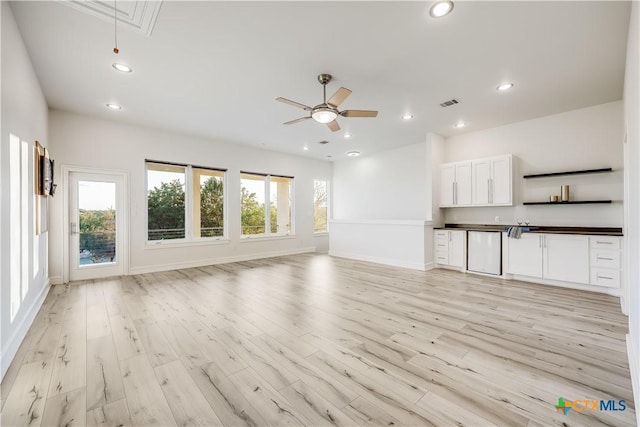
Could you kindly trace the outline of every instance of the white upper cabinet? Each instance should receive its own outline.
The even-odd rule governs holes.
[[[512,155],[506,155],[497,157],[461,162],[449,163],[441,165],[441,176],[440,207],[483,206],[509,206],[513,204],[512,189]]]
[[[472,162],[472,205],[477,206],[511,206],[513,198],[512,195],[512,176],[511,155],[507,155],[498,157],[474,160]]]
[[[456,163],[450,163],[441,165],[440,183],[440,207],[466,206],[471,205],[471,185],[472,169],[471,162],[458,162]]]

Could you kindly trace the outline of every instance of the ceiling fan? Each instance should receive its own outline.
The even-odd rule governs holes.
[[[326,85],[331,81],[332,77],[330,74],[320,74],[317,79],[323,86],[323,103],[317,105],[312,107],[281,97],[276,98],[276,100],[310,112],[311,115],[283,123],[289,125],[301,122],[312,118],[318,122],[327,125],[333,132],[341,130],[336,120],[337,116],[349,117],[376,117],[379,111],[361,110],[346,110],[340,111],[336,108],[350,95],[352,91],[341,86],[328,101],[326,98]]]

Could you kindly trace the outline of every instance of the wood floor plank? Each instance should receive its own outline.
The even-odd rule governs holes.
[[[182,363],[178,360],[156,367],[155,372],[163,392],[170,407],[177,424],[181,426],[191,425],[202,426],[220,426],[223,424],[216,415],[198,387]]]
[[[255,409],[237,388],[228,378],[225,371],[214,362],[190,369],[190,374],[215,412],[224,425],[229,426],[253,426],[255,427],[267,425],[266,421]]]
[[[86,426],[86,401],[85,388],[83,387],[78,389],[61,394],[56,395],[47,399],[42,420],[42,426],[62,426],[66,427],[77,426]]]
[[[265,381],[261,378],[259,374],[251,368],[247,368],[229,377],[242,394],[246,397],[270,425],[287,426],[303,426],[312,425],[312,423],[296,410],[287,400]]]
[[[87,426],[94,427],[132,427],[129,410],[125,399],[121,399],[98,408],[88,411],[86,416]]]
[[[176,423],[169,406],[157,380],[153,370],[144,353],[119,362],[127,401],[127,403],[131,416],[132,424],[138,426],[175,426]]]
[[[313,387],[308,386],[301,381],[299,381],[281,390],[281,394],[288,399],[295,408],[308,419],[310,420],[313,425],[320,426],[330,425],[335,426],[352,426],[357,423],[347,416],[339,409],[313,390]]]
[[[159,325],[153,321],[146,321],[143,319],[134,320],[134,325],[143,348],[151,364],[154,368],[164,364],[169,363],[178,359],[178,357],[173,349],[166,339]]]
[[[53,364],[53,359],[29,363],[22,365],[12,388],[7,397],[1,417],[3,425],[12,426],[40,426],[46,402],[46,396],[50,381]]]
[[[86,410],[90,411],[123,399],[125,397],[123,384],[117,355],[112,336],[109,335],[87,340],[86,362],[87,376]]]

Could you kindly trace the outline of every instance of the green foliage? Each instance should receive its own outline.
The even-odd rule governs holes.
[[[80,250],[81,253],[90,253],[91,258],[94,263],[101,262],[112,262],[115,257],[115,239],[116,223],[115,210],[111,209],[105,210],[79,210]]]
[[[241,217],[242,233],[243,235],[250,234],[263,234],[265,231],[265,217],[264,204],[259,204],[256,198],[256,193],[250,193],[245,187],[241,187]],[[272,219],[273,217],[273,211],[272,213]]]
[[[185,193],[183,185],[177,179],[170,182],[163,182],[160,187],[156,187],[148,192],[148,220],[149,240],[173,239],[185,237]]]
[[[209,177],[200,187],[200,195],[201,235],[202,237],[221,236],[223,233],[224,219],[224,204],[223,189],[224,187],[222,178],[218,177]],[[204,230],[212,228],[214,230]]]

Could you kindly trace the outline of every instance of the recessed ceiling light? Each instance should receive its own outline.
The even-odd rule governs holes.
[[[355,157],[360,156],[361,153],[358,151],[349,151],[345,154],[350,157]]]
[[[132,68],[124,64],[120,63],[113,63],[112,66],[115,69],[121,72],[126,73],[130,73],[132,72]]]
[[[515,85],[512,83],[504,83],[500,85],[495,88],[499,91],[505,91],[510,89]]]
[[[429,12],[432,17],[437,18],[442,17],[448,14],[453,10],[454,6],[453,2],[449,0],[444,1],[438,1],[434,3],[431,7]]]
[[[464,122],[460,121],[461,122],[457,122],[454,126],[456,128],[462,128],[467,126],[468,125]]]
[[[403,121],[404,120],[410,120],[415,116],[411,115],[413,114],[407,113],[402,116]]]
[[[308,146],[304,146],[303,149],[304,151],[308,151],[309,150]]]
[[[120,105],[111,103],[107,103],[106,106],[111,109],[114,110],[120,110],[123,108]]]
[[[345,133],[344,136],[344,138],[348,139],[352,137],[353,136],[349,133]]]

